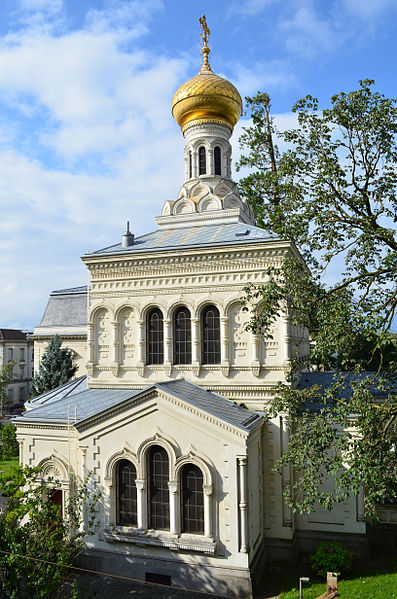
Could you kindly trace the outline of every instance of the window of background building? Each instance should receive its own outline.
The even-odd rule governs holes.
[[[13,361],[13,348],[8,348],[8,362]]]
[[[7,398],[10,402],[13,398],[13,388],[9,388],[7,391]]]
[[[23,401],[25,398],[25,388],[23,387],[19,387],[19,401]]]
[[[24,348],[20,348],[20,361],[24,361],[25,359],[25,350]]]
[[[19,378],[22,379],[24,378],[24,373],[25,367],[22,365],[20,365],[19,368]]]

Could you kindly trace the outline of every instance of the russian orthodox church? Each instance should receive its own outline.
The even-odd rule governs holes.
[[[214,74],[209,63],[208,30],[203,20],[203,62],[199,73],[176,90],[171,110],[185,138],[185,180],[175,200],[164,203],[154,232],[135,237],[128,227],[120,242],[82,257],[91,281],[88,288],[53,292],[35,339],[40,351],[51,334],[59,331],[79,356],[81,376],[64,386],[30,401],[23,416],[15,420],[23,465],[42,466],[43,476],[56,476],[61,493],[68,495],[71,473],[81,481],[91,472],[90,484],[101,493],[97,533],[87,539],[85,563],[95,570],[228,595],[250,597],[254,578],[269,560],[289,560],[315,540],[366,534],[358,500],[348,499],[331,512],[319,509],[309,515],[293,514],[281,499],[294,474],[286,465],[280,475],[271,468],[289,441],[284,415],[266,420],[264,410],[279,381],[285,382],[291,359],[307,357],[309,347],[307,330],[292,324],[287,309],[273,326],[272,339],[264,339],[245,328],[250,318],[240,304],[246,285],[265,283],[265,268],[280,266],[287,255],[300,256],[293,242],[280,239],[255,225],[254,215],[231,178],[231,134],[242,112],[241,96],[232,83]]]

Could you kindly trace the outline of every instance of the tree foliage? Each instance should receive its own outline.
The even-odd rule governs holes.
[[[90,497],[88,491],[88,479],[81,485],[73,484],[69,497],[64,504],[62,513],[60,505],[55,505],[52,498],[60,483],[51,477],[43,481],[37,468],[24,467],[17,470],[12,481],[0,480],[0,490],[10,498],[5,514],[0,519],[0,564],[2,597],[9,599],[59,599],[71,596],[65,582],[70,573],[70,568],[83,546],[83,536],[93,533],[95,526],[95,506],[98,499],[96,495]],[[87,515],[83,526],[83,514]],[[73,596],[80,596],[75,592]]]
[[[40,363],[38,372],[33,378],[30,385],[30,390],[32,397],[42,394],[68,382],[75,374],[78,366],[73,364],[73,358],[71,350],[65,348],[61,348],[62,341],[59,335],[55,335],[50,341],[44,353]]]
[[[0,427],[0,460],[9,459],[9,458],[18,456],[19,447],[16,438],[16,429],[14,425],[10,422],[4,422]]]
[[[287,415],[291,432],[290,446],[278,464],[291,463],[299,474],[287,498],[290,506],[301,511],[311,511],[317,501],[327,508],[365,487],[366,513],[374,518],[377,503],[395,495],[397,480],[395,450],[397,406],[394,376],[397,360],[396,337],[390,332],[397,306],[397,242],[395,228],[397,208],[397,102],[373,90],[372,80],[363,80],[357,90],[332,96],[331,107],[320,110],[318,100],[308,95],[292,108],[298,121],[295,129],[279,132],[272,118],[269,95],[260,93],[247,101],[253,124],[244,131],[240,141],[245,152],[237,166],[248,168],[248,175],[240,180],[241,191],[252,204],[259,224],[298,245],[300,256],[291,252],[281,269],[268,268],[266,285],[247,287],[246,307],[252,309],[251,329],[267,335],[282,309],[288,310],[292,323],[305,326],[311,334],[311,349],[305,363],[291,362],[291,382],[302,368],[353,370],[358,374],[347,382],[345,374],[337,374],[330,388],[294,389],[294,385],[281,386],[270,412],[284,411]],[[331,476],[334,482],[332,490],[326,491],[325,481]],[[377,372],[368,377],[357,373],[371,369]],[[385,400],[379,401],[381,389]]]
[[[7,399],[7,384],[11,381],[12,377],[14,362],[10,362],[3,365],[0,369],[0,418],[3,418],[4,408],[7,404],[8,400]]]

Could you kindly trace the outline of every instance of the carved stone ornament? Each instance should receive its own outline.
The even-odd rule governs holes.
[[[251,370],[254,376],[259,377],[261,369],[261,366],[259,361],[258,361],[251,363]]]
[[[50,465],[45,466],[42,471],[42,475],[44,479],[48,479],[50,478],[55,480],[59,480],[62,478],[62,474],[60,470],[57,466],[53,464],[48,464]]]
[[[145,375],[145,366],[143,362],[139,362],[137,366],[137,371],[139,376],[144,377]]]
[[[113,376],[116,377],[118,377],[119,373],[119,364],[117,363],[113,363],[111,368]]]
[[[88,362],[86,365],[87,372],[88,376],[93,376],[94,374],[94,366],[93,362]]]
[[[200,376],[201,366],[199,362],[194,362],[192,365],[192,371],[194,376],[198,377]]]
[[[230,376],[230,362],[228,361],[223,361],[221,367],[223,376],[228,377]]]
[[[164,365],[164,371],[166,376],[171,377],[172,371],[172,363],[170,362],[166,362]]]

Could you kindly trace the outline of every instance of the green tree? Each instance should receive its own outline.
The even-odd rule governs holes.
[[[326,370],[338,366],[342,371],[355,367],[356,377],[348,381],[344,374],[336,375],[331,387],[295,390],[288,385],[281,386],[269,412],[284,411],[287,415],[291,434],[289,447],[277,465],[291,463],[299,475],[285,499],[292,508],[307,512],[313,509],[316,500],[328,508],[365,486],[365,509],[368,516],[375,517],[376,503],[395,495],[397,480],[395,450],[397,406],[394,376],[396,368],[395,338],[390,332],[397,305],[397,242],[395,228],[397,205],[397,102],[373,90],[373,80],[363,80],[357,90],[332,96],[331,107],[320,110],[316,99],[310,96],[298,101],[293,110],[297,117],[298,128],[279,133],[271,116],[269,95],[261,94],[247,100],[253,124],[244,131],[241,141],[245,153],[237,166],[248,168],[248,175],[240,181],[241,192],[251,202],[260,225],[297,244],[301,257],[288,256],[281,269],[269,268],[267,285],[247,287],[246,308],[252,310],[251,328],[267,336],[272,322],[277,318],[281,308],[288,309],[293,323],[304,325],[310,331],[312,343],[306,366]],[[291,378],[304,365],[291,362]],[[334,488],[327,493],[324,483],[331,476]],[[358,372],[376,368],[378,372],[370,377]],[[329,272],[334,283],[325,284]],[[379,403],[380,390],[387,399]],[[285,150],[278,150],[281,141]]]
[[[68,382],[75,374],[78,366],[73,364],[72,352],[66,348],[61,348],[62,341],[59,335],[55,335],[50,341],[44,353],[40,363],[38,372],[33,378],[30,385],[30,392],[33,397],[42,394]]]
[[[18,456],[18,443],[16,439],[16,428],[12,423],[8,422],[4,422],[3,425],[0,425],[0,460],[8,459],[12,457]]]
[[[77,591],[72,595],[65,582],[70,574],[70,567],[83,547],[83,536],[93,534],[96,525],[95,518],[95,506],[98,500],[98,495],[88,496],[88,478],[79,486],[73,479],[69,497],[64,503],[63,509],[53,501],[54,494],[59,488],[59,481],[52,478],[42,479],[37,468],[24,467],[16,470],[14,478],[10,481],[0,480],[0,490],[10,498],[5,514],[0,519],[0,564],[2,597],[9,599],[57,599],[80,596]]]
[[[9,363],[4,365],[0,368],[0,418],[2,418],[4,414],[4,407],[6,406],[8,401],[7,396],[7,384],[11,381],[12,377],[14,362]]]

